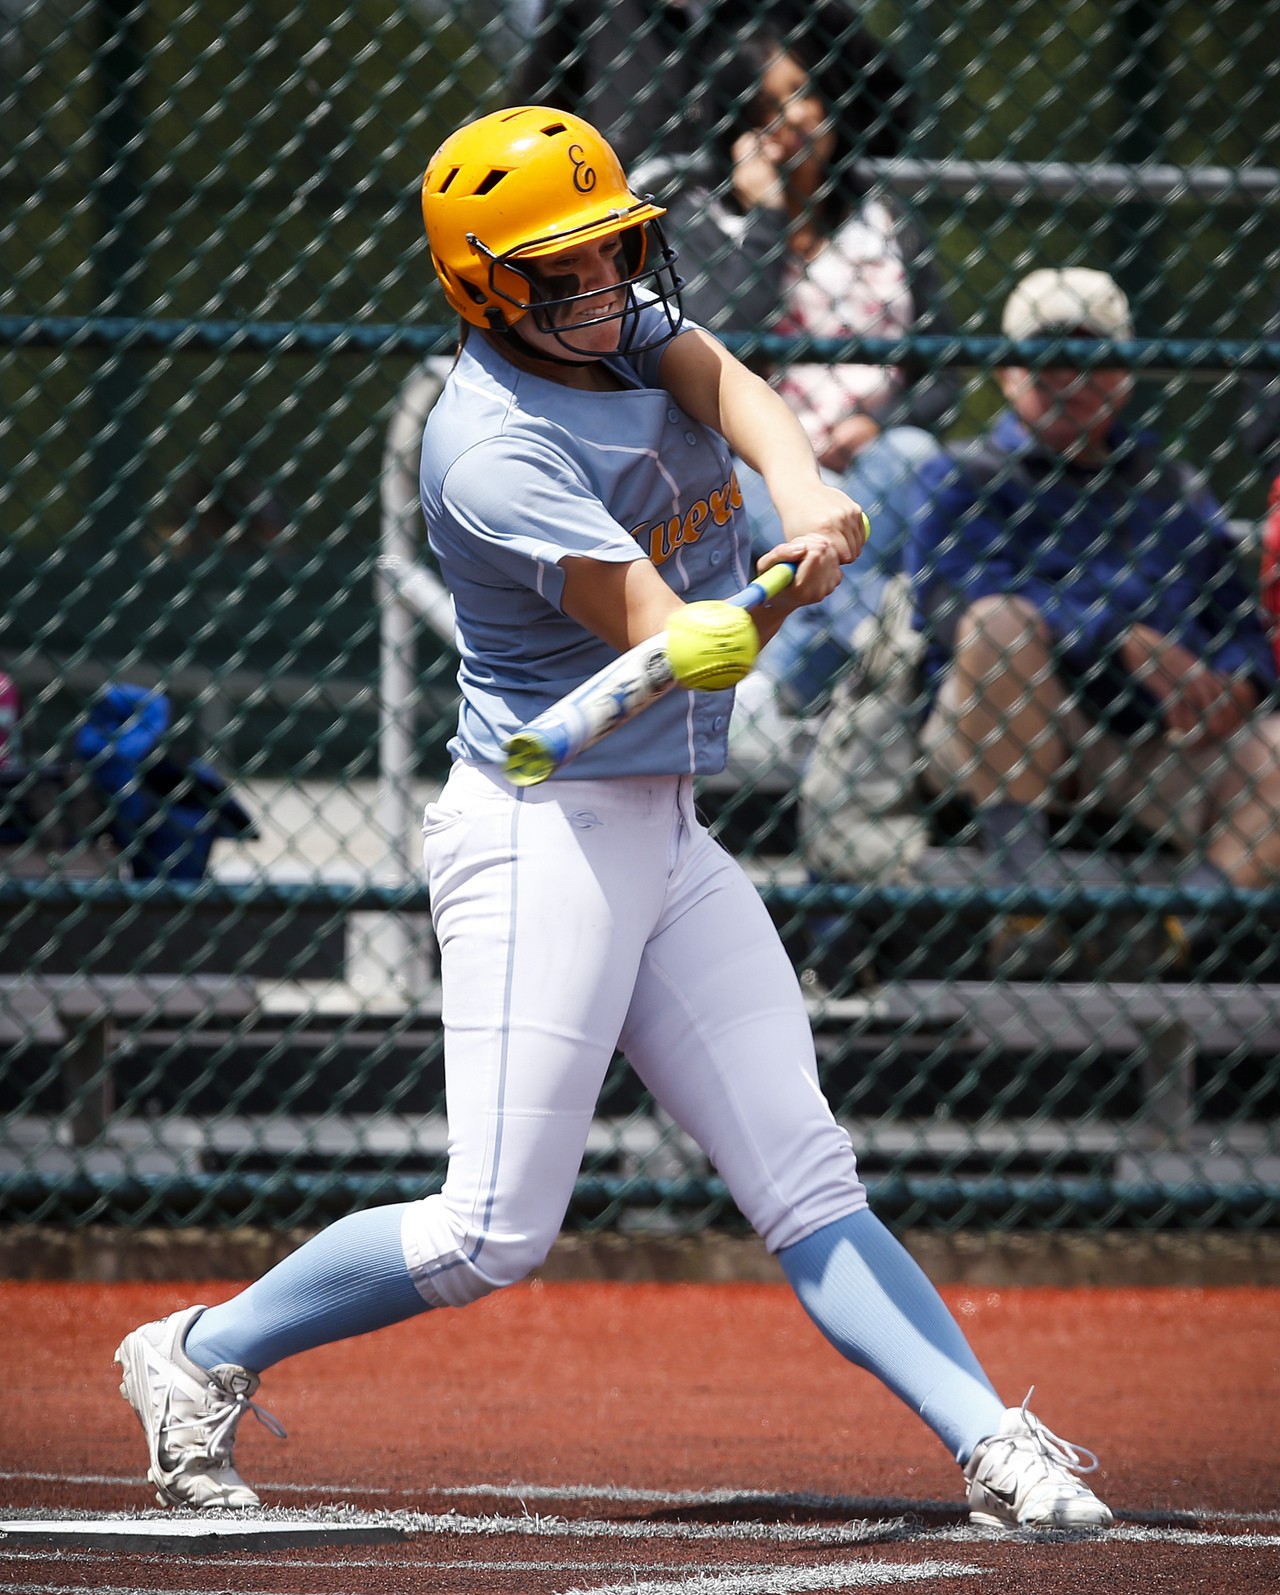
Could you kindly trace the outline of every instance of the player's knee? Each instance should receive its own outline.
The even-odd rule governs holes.
[[[776,1255],[810,1234],[869,1206],[865,1187],[856,1176],[837,1182],[823,1182],[798,1196],[794,1203],[767,1213],[754,1226],[770,1253]]]
[[[832,1120],[824,1129],[795,1144],[766,1171],[769,1177],[736,1182],[735,1199],[771,1253],[776,1253],[826,1225],[866,1206],[867,1193],[858,1171],[856,1156],[846,1131]]]
[[[463,1307],[524,1278],[545,1260],[556,1235],[506,1231],[496,1227],[476,1228],[467,1225],[450,1213],[442,1197],[437,1196],[412,1204],[406,1213],[403,1235],[407,1266],[421,1295],[434,1306]]]

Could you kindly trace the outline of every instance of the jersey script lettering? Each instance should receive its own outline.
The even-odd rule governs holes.
[[[717,526],[725,526],[731,519],[734,511],[742,507],[742,496],[735,472],[724,485],[697,501],[682,518],[678,515],[650,524],[643,523],[631,529],[630,536],[647,549],[648,556],[655,565],[660,565],[681,547],[695,542],[701,537],[708,519]]]

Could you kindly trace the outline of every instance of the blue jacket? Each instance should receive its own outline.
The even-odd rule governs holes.
[[[1053,634],[1060,669],[1100,708],[1117,708],[1112,722],[1121,730],[1156,716],[1154,701],[1121,674],[1114,652],[1127,629],[1139,621],[1178,641],[1222,673],[1243,672],[1264,695],[1276,685],[1275,666],[1255,594],[1239,570],[1239,556],[1219,505],[1191,470],[1161,454],[1151,436],[1112,429],[1112,462],[1100,471],[1076,468],[1037,452],[1030,434],[1014,414],[1006,412],[981,440],[923,465],[929,507],[911,533],[905,558],[916,596],[915,626],[926,634],[924,685],[929,703],[951,659],[956,622],[975,599],[1013,593],[1032,601]]]

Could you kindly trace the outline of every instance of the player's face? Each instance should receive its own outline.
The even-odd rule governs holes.
[[[620,316],[627,306],[626,290],[621,286],[628,275],[621,238],[616,236],[576,245],[526,266],[542,303],[520,322],[521,337],[532,347],[563,357],[566,348],[591,360],[617,351],[622,327]]]
[[[1085,371],[1069,368],[1028,369],[1011,367],[1000,371],[1001,386],[1012,408],[1045,449],[1068,458],[1106,453],[1106,437],[1114,420],[1128,401],[1133,386],[1127,370],[1101,368]],[[1081,337],[1091,337],[1092,333],[1082,332]]]

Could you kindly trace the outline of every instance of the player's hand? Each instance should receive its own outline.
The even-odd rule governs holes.
[[[1238,730],[1256,705],[1256,694],[1250,683],[1237,681],[1207,666],[1185,646],[1143,624],[1135,624],[1121,641],[1120,656],[1125,668],[1157,698],[1169,734],[1186,742],[1223,740]]]
[[[815,477],[812,481],[787,493],[778,509],[787,546],[816,536],[830,540],[840,564],[850,563],[861,554],[869,534],[869,523],[861,507],[845,493]],[[792,557],[774,550],[766,557],[771,564]]]
[[[763,571],[783,561],[796,566],[796,574],[790,585],[757,613],[758,620],[763,615],[786,616],[797,609],[822,601],[840,585],[843,560],[839,556],[836,544],[828,537],[817,533],[805,535],[776,546],[760,558],[757,569]]]
[[[761,571],[783,561],[796,565],[796,576],[790,587],[767,607],[773,614],[783,616],[799,608],[821,601],[837,588],[841,579],[841,567],[857,558],[865,544],[870,527],[864,512],[847,494],[816,480],[786,497],[786,512],[780,516],[788,539],[767,552],[758,562]]]

